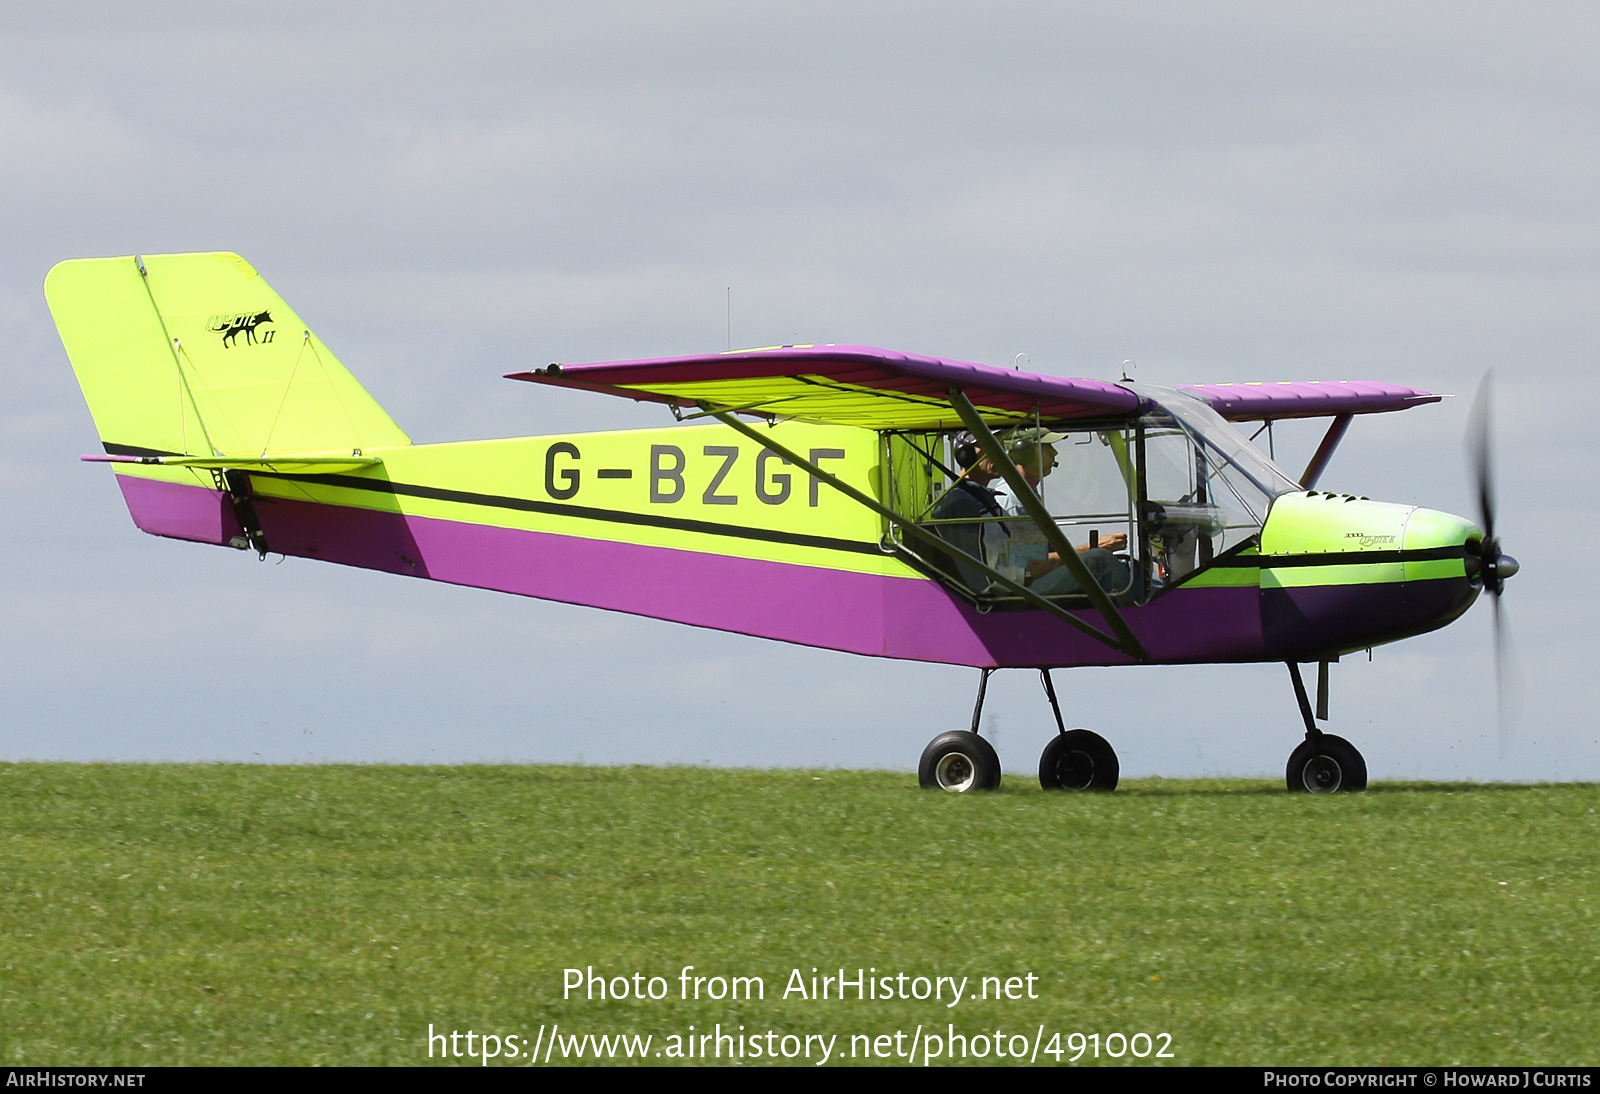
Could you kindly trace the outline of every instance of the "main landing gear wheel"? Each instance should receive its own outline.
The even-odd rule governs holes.
[[[1324,733],[1315,747],[1310,741],[1303,741],[1292,753],[1287,764],[1286,778],[1288,790],[1320,794],[1361,791],[1367,787],[1367,768],[1363,757],[1349,742],[1338,736]]]
[[[1119,775],[1119,762],[1110,744],[1098,734],[1085,729],[1075,729],[1057,735],[1046,746],[1040,759],[1039,776],[1041,786],[1047,790],[1113,790],[1117,786]]]
[[[996,752],[987,741],[969,731],[950,731],[937,736],[925,749],[919,765],[920,787],[958,793],[976,790],[993,790],[999,787],[1001,779],[1001,766]]]

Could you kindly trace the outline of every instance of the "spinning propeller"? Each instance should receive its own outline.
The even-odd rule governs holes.
[[[1492,598],[1499,719],[1500,753],[1504,756],[1520,716],[1522,681],[1508,622],[1501,604],[1504,581],[1518,573],[1519,566],[1515,558],[1502,553],[1495,525],[1496,506],[1492,425],[1493,370],[1485,374],[1475,397],[1469,420],[1467,447],[1476,480],[1479,522],[1484,532],[1484,538],[1476,544],[1468,543],[1466,562],[1469,577],[1477,577]]]

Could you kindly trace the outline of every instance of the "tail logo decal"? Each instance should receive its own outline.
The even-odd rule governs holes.
[[[223,348],[233,348],[239,335],[244,334],[247,345],[271,343],[276,332],[269,326],[273,322],[269,311],[210,316],[206,328],[210,332],[220,334]],[[265,325],[269,327],[257,336],[257,329]]]

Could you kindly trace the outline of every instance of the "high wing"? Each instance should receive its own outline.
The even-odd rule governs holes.
[[[1182,389],[1206,399],[1223,418],[1232,421],[1274,420],[1396,411],[1441,400],[1443,396],[1403,386],[1369,381],[1284,381],[1269,383],[1188,385]]]
[[[678,408],[712,407],[761,417],[886,430],[959,429],[964,424],[949,400],[949,389],[961,389],[989,424],[1019,423],[1036,417],[1054,421],[1132,417],[1144,409],[1141,398],[1120,384],[1100,380],[1060,378],[978,364],[851,345],[798,345],[663,359],[551,365],[547,368],[507,374],[510,378],[666,403]],[[1211,404],[1223,417],[1235,421],[1328,416],[1391,411],[1438,400],[1440,396],[1403,386],[1364,381],[1314,381],[1273,383],[1195,385],[1184,389]]]
[[[706,405],[756,416],[880,430],[961,429],[962,421],[946,394],[952,388],[962,389],[986,419],[995,423],[1022,422],[1037,415],[1052,420],[1119,417],[1137,414],[1142,400],[1119,385],[1096,380],[1066,379],[862,346],[826,345],[782,347],[691,357],[569,365],[509,374],[509,378],[603,392],[686,407]]]

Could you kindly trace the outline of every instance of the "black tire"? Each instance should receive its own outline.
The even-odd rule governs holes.
[[[1119,780],[1119,763],[1113,748],[1104,738],[1089,730],[1075,729],[1057,735],[1046,746],[1040,759],[1039,776],[1041,786],[1047,790],[1114,790]]]
[[[998,789],[1001,779],[1001,766],[997,755],[990,743],[969,731],[951,731],[939,735],[924,749],[919,766],[920,787],[957,793]]]
[[[1320,794],[1366,790],[1368,775],[1364,758],[1347,740],[1331,734],[1322,734],[1316,751],[1308,740],[1303,742],[1291,753],[1286,770],[1286,783],[1290,791]]]

